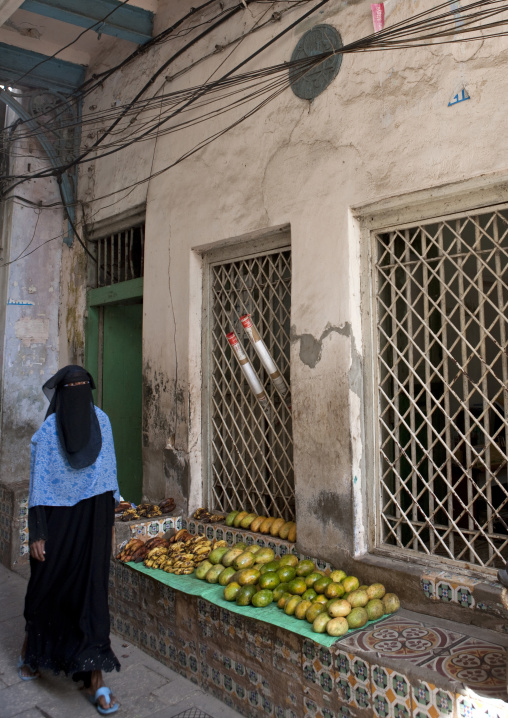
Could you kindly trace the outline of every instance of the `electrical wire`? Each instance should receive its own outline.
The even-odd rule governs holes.
[[[485,23],[487,19],[506,11],[506,0],[479,0],[454,11],[446,2],[382,30],[343,47],[339,50],[310,58],[306,58],[305,62],[285,63],[249,73],[235,74],[239,69],[326,2],[325,0],[306,13],[228,73],[218,80],[204,85],[152,98],[141,98],[122,107],[114,120],[118,135],[125,131],[127,127],[118,127],[122,118],[128,119],[130,111],[139,113],[155,108],[159,117],[152,120],[143,119],[136,128],[128,126],[131,135],[127,141],[113,139],[108,143],[103,142],[103,150],[108,150],[89,158],[77,159],[68,165],[61,167],[59,171],[87,161],[93,161],[129,147],[133,144],[166,133],[174,132],[219,116],[247,101],[258,98],[263,90],[272,99],[279,95],[277,81],[267,80],[264,88],[254,89],[253,81],[289,72],[290,82],[295,81],[295,72],[309,72],[334,54],[399,49],[479,39],[485,37],[499,37],[508,35],[507,31],[486,34],[486,30],[508,25],[506,19]],[[245,94],[250,81],[252,91],[240,100],[231,101],[228,105],[204,112],[191,120],[181,120],[176,124],[160,129],[177,116],[224,101],[229,95],[223,93],[226,89]],[[46,170],[35,174],[9,177],[10,181],[55,175],[55,170]],[[204,146],[224,133],[221,131],[199,142],[197,148]],[[88,117],[84,116],[83,123],[99,122],[101,114]],[[227,131],[251,115],[251,111],[227,126]],[[167,167],[165,171],[190,155],[187,153]],[[139,183],[134,183],[114,193],[130,190]],[[161,120],[162,102],[169,108]],[[464,38],[464,34],[474,32],[482,34]],[[281,81],[280,88],[286,88],[290,83]],[[265,105],[267,101],[263,101],[256,106],[256,110]],[[139,181],[143,184],[158,173]],[[112,193],[93,200],[110,197]],[[108,112],[107,117],[113,117],[114,113]],[[461,26],[456,26],[459,17]]]
[[[257,24],[246,33],[232,40],[221,47],[222,50],[233,44],[239,43],[250,34],[261,29],[271,22],[281,19],[282,15],[293,10],[298,6],[310,2],[310,0],[294,0],[288,8],[273,14],[272,18],[265,23]],[[25,123],[21,120],[17,120],[14,124],[6,128],[0,132],[8,133],[14,126],[18,129],[17,139],[28,139],[37,135],[35,131],[27,130],[20,132],[19,128]],[[52,108],[53,117],[50,122],[55,126],[61,116],[62,112],[68,112],[68,106],[66,102],[55,104]],[[215,51],[208,55],[204,55],[190,65],[180,71],[170,78],[165,78],[173,80],[180,76],[216,53]],[[83,127],[87,122],[86,118],[72,122],[59,123],[57,130],[69,129],[73,127]],[[107,111],[99,111],[96,117],[105,121],[110,117],[114,117],[115,113],[108,114]],[[93,113],[88,113],[89,122],[93,122],[94,118]],[[270,0],[270,4],[278,4],[282,0]],[[118,65],[110,71],[113,72],[121,67]],[[134,105],[133,112],[137,114],[139,112]],[[210,1],[201,6],[202,7],[210,4]],[[201,23],[193,27],[198,27],[205,23]],[[148,43],[138,49],[144,49]],[[137,50],[131,57],[133,58],[137,54]],[[27,157],[27,155],[20,155],[20,157]],[[259,0],[251,0],[257,3]],[[45,128],[49,124],[45,122]],[[207,23],[212,22],[208,19]],[[187,49],[190,47],[187,44]],[[101,80],[101,85],[104,80]]]

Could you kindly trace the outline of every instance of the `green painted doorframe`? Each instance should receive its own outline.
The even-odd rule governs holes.
[[[87,297],[87,311],[85,353],[85,366],[95,379],[97,388],[94,392],[94,400],[110,417],[117,450],[117,460],[120,489],[127,499],[137,503],[141,500],[142,490],[141,423],[141,342],[143,279],[142,278],[89,291]],[[130,387],[130,391],[125,392],[126,385]]]
[[[138,278],[110,286],[89,290],[87,296],[87,310],[88,314],[85,332],[85,367],[93,376],[100,390],[101,384],[100,374],[101,370],[99,359],[101,352],[100,322],[101,308],[107,305],[124,304],[143,298],[143,278]],[[94,393],[94,399],[100,407],[101,393],[98,389]]]

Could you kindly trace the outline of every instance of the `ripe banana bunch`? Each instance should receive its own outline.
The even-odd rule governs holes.
[[[193,536],[184,540],[176,541],[173,543],[156,546],[149,551],[144,562],[147,567],[161,570],[178,575],[188,575],[193,573],[195,567],[207,558],[213,548],[222,547],[227,547],[227,541],[217,541],[213,542],[209,540],[204,536]]]
[[[144,542],[141,540],[136,538],[132,538],[126,545],[118,554],[116,557],[119,560],[123,562],[127,562],[131,560],[137,550],[144,546]]]

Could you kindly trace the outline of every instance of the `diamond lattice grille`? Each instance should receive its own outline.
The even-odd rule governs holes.
[[[290,310],[291,281],[290,250],[286,250],[211,266],[210,296],[210,352],[209,431],[210,504],[223,512],[241,508],[263,515],[275,515],[290,519],[295,515],[292,430],[289,392],[283,400],[273,387],[243,329],[238,317],[244,314],[250,315],[284,379],[289,388]],[[225,336],[229,331],[235,331],[263,385],[268,398],[269,407],[265,412],[252,393]]]
[[[507,321],[508,289],[508,210],[504,209],[376,234],[378,372],[381,544],[492,568],[504,564],[508,550],[508,487],[507,483],[506,414],[508,407],[508,330]]]

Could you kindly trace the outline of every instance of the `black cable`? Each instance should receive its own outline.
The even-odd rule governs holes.
[[[36,221],[32,237],[28,244],[15,259],[11,260],[0,265],[0,269],[2,267],[8,266],[18,261],[23,256],[34,240],[41,212],[38,212]]]
[[[58,187],[61,198],[65,211],[66,216],[69,223],[75,236],[79,243],[83,248],[88,256],[96,263],[98,263],[98,261],[88,249],[78,233],[74,223],[71,217],[70,212],[68,206],[65,201],[61,184],[61,177],[60,174],[57,178]]]
[[[415,28],[423,23],[429,23],[429,20],[424,20],[419,23],[413,22],[408,26],[407,21],[402,21],[393,26],[388,30],[382,31],[361,40],[351,44],[350,48],[356,47],[357,52],[361,50],[361,45],[364,45],[366,41],[373,39],[380,45],[379,41],[382,37],[384,33],[389,33],[393,36],[397,27],[401,25],[401,32],[407,32],[408,28]],[[98,113],[95,116],[91,115],[88,120],[86,117],[82,120],[82,127],[88,122],[98,121],[99,117],[105,120],[106,116],[103,110],[102,113]],[[434,25],[443,17],[448,18],[452,16],[452,20],[447,19],[448,22],[455,22],[455,12],[450,12],[432,19]],[[123,107],[127,107],[127,112],[125,112],[125,117],[131,111],[139,114],[142,108],[138,101],[138,106],[133,107],[132,104]],[[481,0],[468,6],[465,9],[469,11],[475,7],[481,7],[486,4],[485,0]],[[146,103],[149,103],[153,99],[158,103],[160,99],[156,98],[150,98],[147,100],[143,100],[142,103],[146,110]],[[412,18],[413,21],[419,17],[428,15],[430,11],[425,11]],[[449,8],[448,4],[445,3],[432,10],[433,12],[444,7]],[[489,0],[488,4],[495,4],[495,2],[501,2],[501,0]],[[398,43],[392,41],[391,46],[403,44],[399,41]],[[471,29],[467,28],[460,31],[462,32],[469,32]],[[114,111],[112,112],[108,112],[108,117],[114,115]],[[489,12],[494,15],[498,10],[493,10]],[[388,47],[387,43],[383,43],[381,47]],[[72,123],[67,123],[65,127],[71,127]],[[23,137],[29,136],[28,134],[24,134]],[[455,30],[450,34],[456,34]],[[367,48],[368,49],[377,49],[372,47]],[[124,131],[118,129],[118,133]],[[473,18],[468,21],[468,22],[472,22]],[[481,12],[485,14],[486,10]],[[105,145],[108,146],[115,146],[113,145]],[[461,22],[465,25],[464,21]]]
[[[337,51],[344,54],[347,52],[356,51],[362,51],[384,49],[390,41],[386,39],[387,34],[389,38],[389,31],[386,31],[363,38]],[[197,100],[207,92],[212,92],[215,84],[219,84],[222,80],[219,80],[205,88],[205,91],[200,91],[192,97],[180,108],[174,113],[168,117],[165,117],[164,122],[166,122],[177,114],[179,114],[184,111],[185,107],[193,103],[197,106]],[[392,31],[404,25],[405,30],[419,26],[421,27],[422,23],[427,22],[436,23],[436,19],[435,17],[428,21],[422,21],[418,19],[429,14],[430,11],[425,11],[411,19],[411,23],[409,25],[406,20],[401,22],[392,27]],[[481,1],[471,4],[465,8],[461,8],[462,13],[461,18],[461,22],[463,19],[464,11],[474,8],[480,8],[489,5],[495,5],[500,3],[490,0],[479,0]],[[158,129],[158,125],[154,125],[148,130],[140,136],[136,137],[135,141],[140,141]],[[397,40],[391,41],[391,45],[394,49],[398,48],[401,49],[408,46],[401,44],[408,41],[402,39]],[[449,21],[450,16],[455,19],[456,13],[454,12],[449,12],[442,16],[437,17],[439,18],[445,17],[449,25],[450,19]],[[475,17],[483,16],[484,18],[486,11],[493,15],[500,10],[492,10],[490,11],[482,10],[481,13],[477,13]],[[447,33],[456,35],[458,30],[462,33],[471,31],[471,28],[467,28],[460,29],[455,27],[453,33]],[[447,3],[444,3],[437,8],[433,8],[432,13],[445,7],[449,7]],[[124,143],[117,147],[114,151],[124,148],[133,142],[128,143]],[[329,55],[325,55],[321,58],[316,58],[316,62],[320,62]],[[374,39],[379,44],[379,48],[373,45]],[[234,68],[230,73],[227,73],[226,78],[238,68]],[[97,159],[106,155],[104,154],[92,159]],[[182,123],[182,126],[187,126],[188,123]],[[490,27],[497,23],[490,23],[489,26]],[[265,48],[262,48],[256,53],[254,55],[263,50]],[[272,42],[279,38],[279,36],[270,42]],[[238,77],[233,80],[238,82]],[[157,98],[157,102],[159,102],[161,98]],[[445,42],[452,42],[454,41],[448,40]],[[457,41],[464,41],[462,38]],[[174,131],[173,128],[167,131]],[[309,12],[313,12],[316,8],[315,8]],[[371,40],[370,47],[368,41]],[[415,46],[414,41],[411,46]],[[491,36],[496,36],[500,34],[496,34]],[[247,59],[247,61],[253,57]]]
[[[274,43],[308,17],[331,0],[321,0],[318,4],[287,27],[227,73],[219,80],[212,83],[197,93],[197,98],[208,92],[208,87],[212,88],[221,81],[226,79]],[[76,165],[86,162],[95,161],[98,157],[87,157],[102,141],[120,121],[125,114],[126,109],[100,137],[89,148],[73,161],[57,168],[56,172],[64,172]],[[187,49],[182,48],[164,63],[137,94],[133,101],[127,107],[132,106],[144,93],[171,63]],[[189,100],[171,115],[163,120],[161,125],[178,114],[196,99]],[[55,175],[55,170],[51,169],[29,176],[33,178],[38,178]],[[213,25],[207,29],[191,42],[193,44],[217,27]],[[240,3],[228,13],[228,19],[245,7]],[[100,154],[100,158],[113,154],[113,150]],[[133,142],[127,142],[124,147],[130,146]]]

